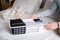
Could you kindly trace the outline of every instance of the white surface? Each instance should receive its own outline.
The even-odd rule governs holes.
[[[50,31],[44,33],[41,33],[41,30],[40,32],[32,33],[25,34],[19,35],[13,35],[3,29],[5,27],[8,27],[8,25],[4,20],[3,23],[1,19],[0,22],[0,27],[2,27],[3,27],[1,31],[1,28],[0,29],[0,40],[60,40],[60,36],[59,38],[55,33],[56,32]],[[46,23],[49,21],[54,21],[52,19],[48,18],[44,17],[46,18],[41,18],[45,24]]]

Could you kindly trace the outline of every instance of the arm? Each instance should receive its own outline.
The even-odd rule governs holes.
[[[31,19],[35,19],[39,17],[43,17],[52,15],[57,9],[57,7],[58,9],[57,4],[54,3],[50,8],[45,10],[46,11],[40,12],[40,10],[37,14],[33,14],[32,16],[30,16]]]
[[[54,3],[52,7],[48,9],[43,12],[38,12],[37,16],[38,15],[40,17],[48,16],[53,14],[56,10],[57,9],[57,5]]]
[[[45,26],[44,24],[44,28],[47,30],[55,30],[60,37],[60,22],[48,22]]]

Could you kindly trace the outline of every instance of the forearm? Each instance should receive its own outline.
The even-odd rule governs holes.
[[[46,10],[42,12],[38,12],[37,16],[38,15],[40,17],[49,16],[53,14],[56,10],[57,8],[57,6],[54,2],[53,6]]]

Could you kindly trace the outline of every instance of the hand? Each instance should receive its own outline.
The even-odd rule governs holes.
[[[38,19],[38,16],[34,14],[31,16],[30,15],[30,19]]]
[[[48,24],[44,25],[45,29],[48,30],[53,30],[57,28],[58,28],[58,23],[56,22],[48,22]]]
[[[14,15],[15,18],[18,19],[21,17],[21,15],[20,17],[21,11],[19,10],[19,6],[16,10],[15,14]]]
[[[21,19],[19,18],[21,17],[19,13],[17,13],[13,16],[17,19]]]
[[[14,11],[16,11],[14,15],[15,19],[22,19],[20,18],[24,15],[21,14],[25,14],[24,13],[21,8],[17,7],[18,8]]]

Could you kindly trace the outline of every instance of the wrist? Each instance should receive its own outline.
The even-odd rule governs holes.
[[[60,23],[60,22],[57,22],[58,26],[57,28],[60,28],[60,25],[59,27]]]

